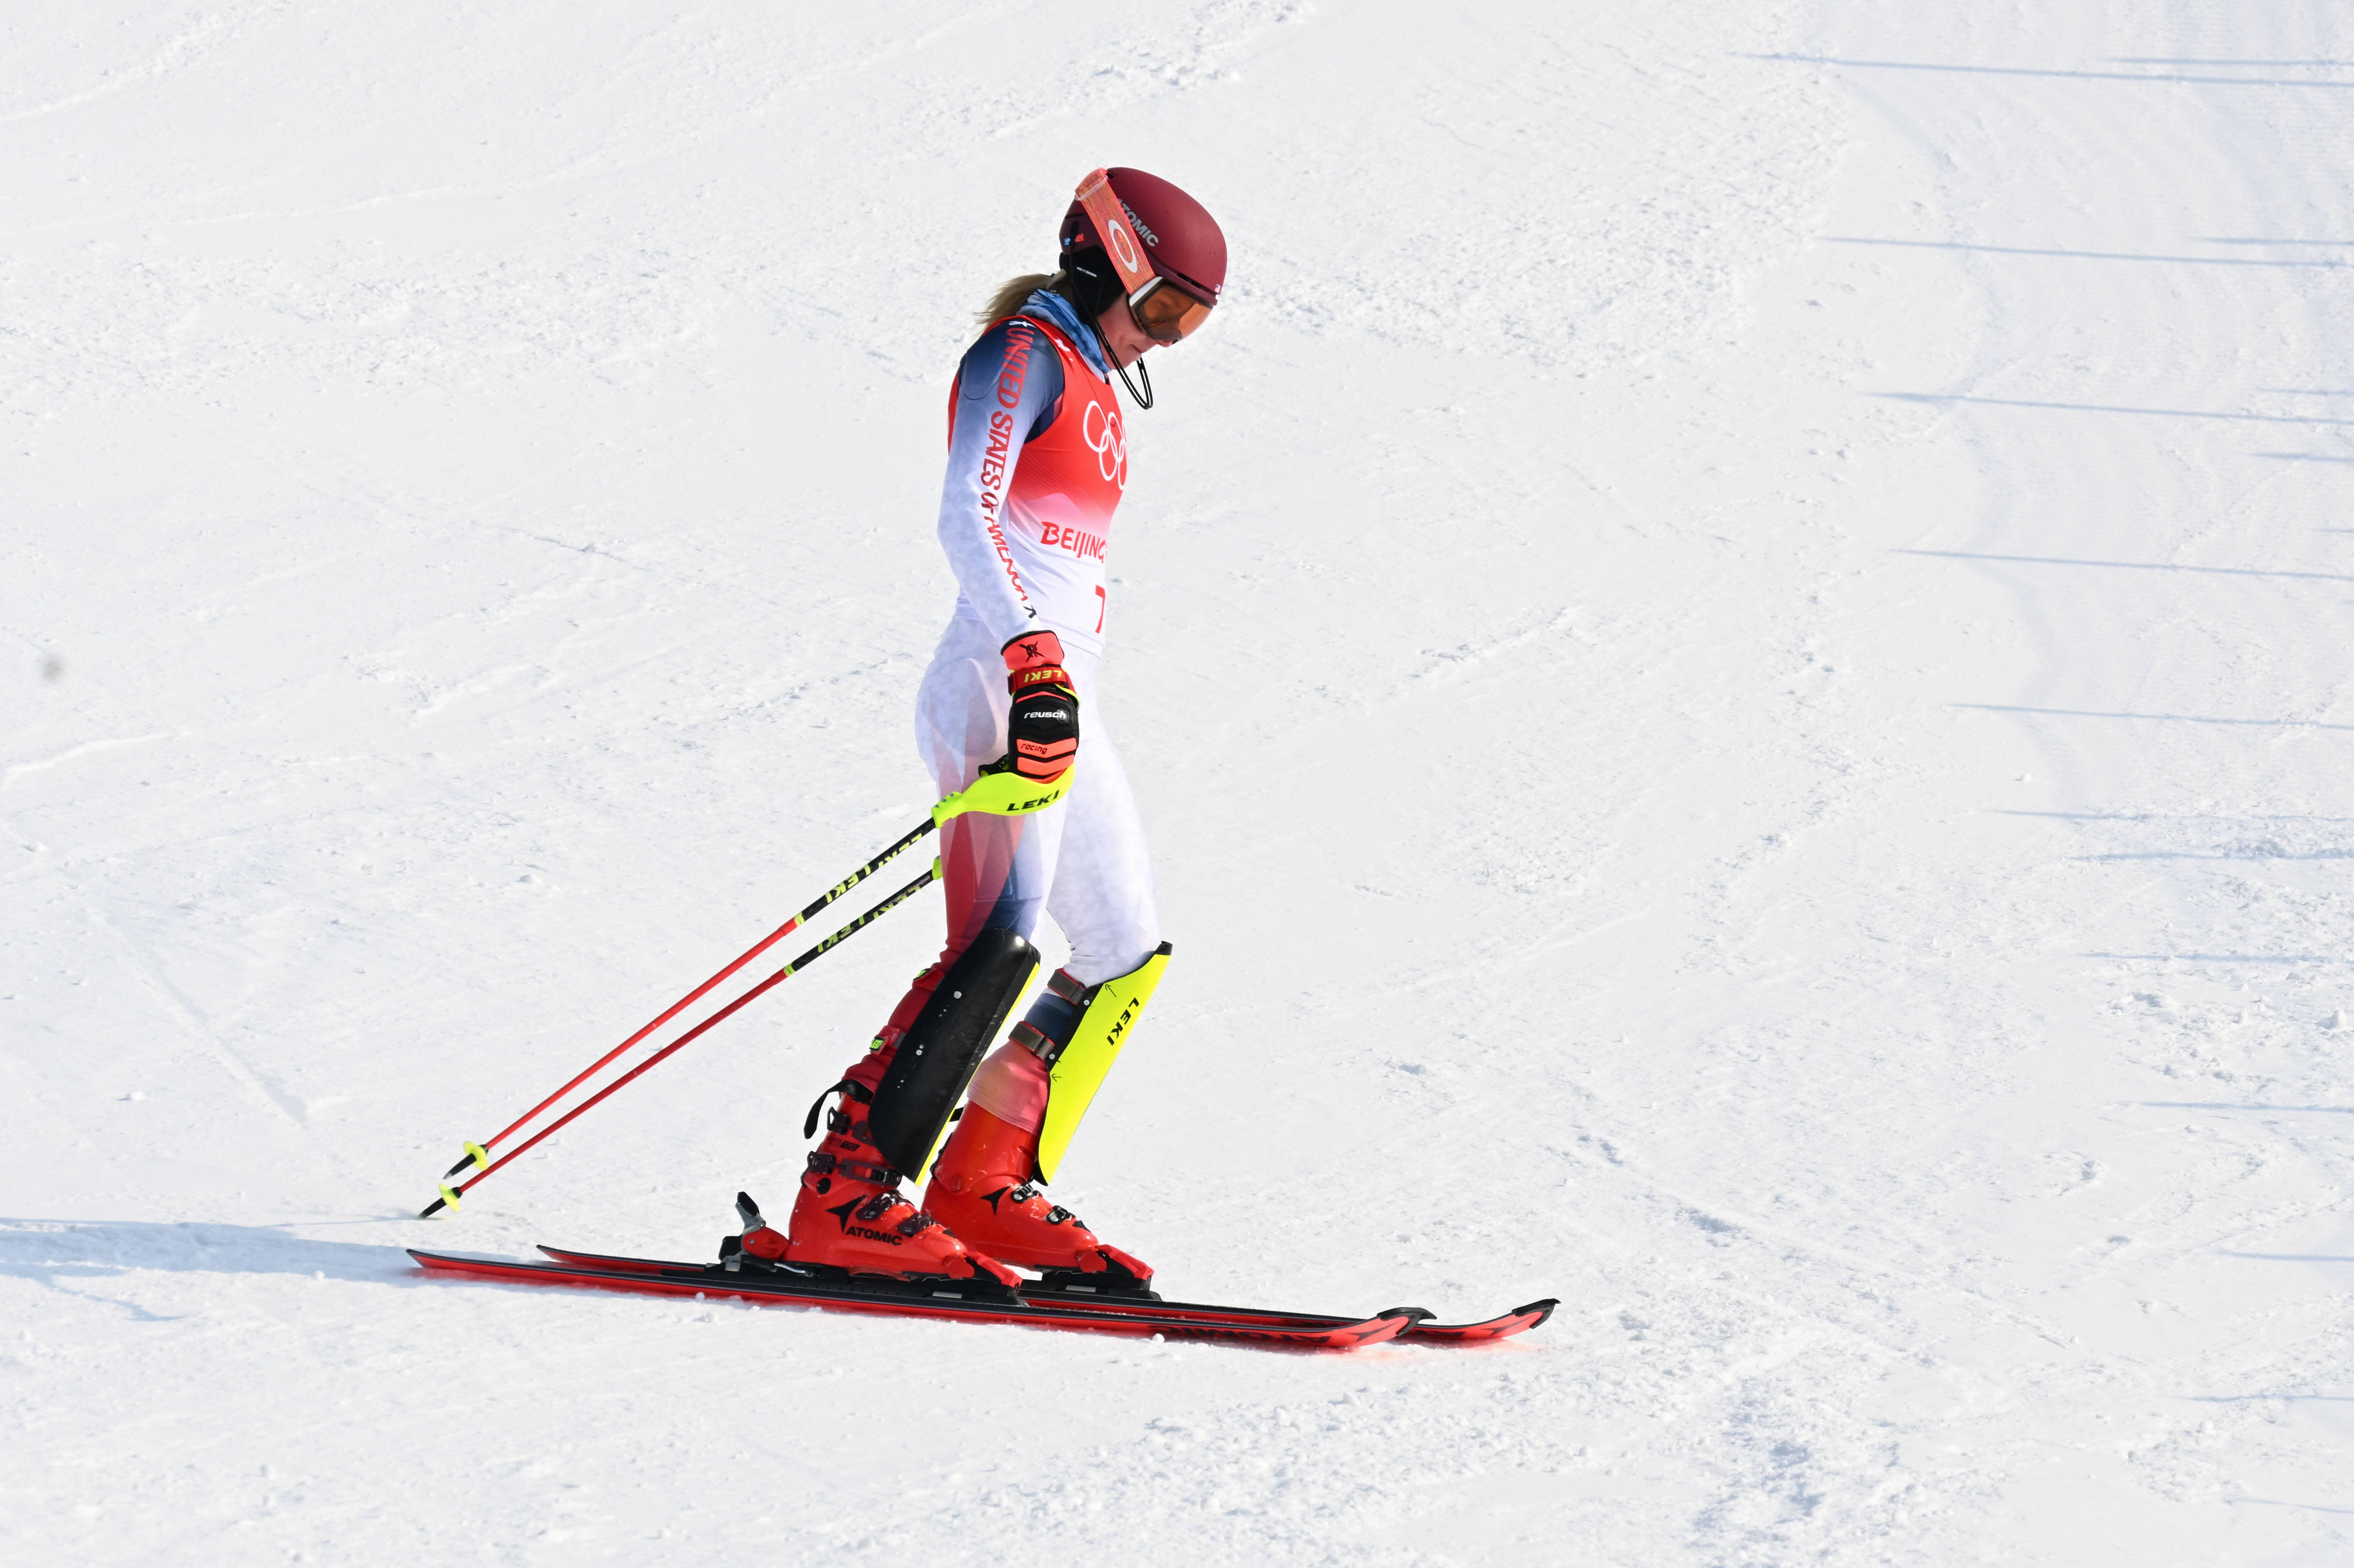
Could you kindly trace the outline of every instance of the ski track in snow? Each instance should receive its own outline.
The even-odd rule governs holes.
[[[2325,4],[1468,5],[1220,0],[1134,14],[1055,2],[839,14],[588,5],[351,11],[289,0],[205,9],[38,5],[13,22],[0,135],[21,178],[0,214],[0,1553],[12,1563],[314,1562],[2338,1564],[2354,1555],[2354,1251],[2349,546],[2354,22]],[[454,1224],[410,1220],[448,1162],[901,830],[922,810],[907,709],[952,594],[931,542],[942,386],[987,289],[1043,261],[1070,181],[1102,162],[1164,172],[1221,214],[1237,260],[1221,320],[1155,366],[1163,405],[1133,419],[1107,687],[1153,840],[1175,966],[1056,1192],[1190,1298],[1465,1315],[1558,1294],[1546,1328],[1494,1348],[1319,1357],[421,1280],[403,1246],[705,1253],[742,1185],[778,1208],[801,1166],[801,1113],[932,948],[932,904],[885,922],[487,1185]]]

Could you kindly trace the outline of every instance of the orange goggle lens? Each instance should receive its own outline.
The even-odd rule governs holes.
[[[1156,277],[1128,299],[1131,313],[1140,330],[1161,343],[1173,344],[1189,335],[1205,322],[1213,308],[1164,279]]]

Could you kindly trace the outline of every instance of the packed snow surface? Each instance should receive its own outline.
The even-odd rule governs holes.
[[[2354,15],[2339,0],[1504,4],[328,5],[26,0],[0,21],[0,1555],[12,1563],[2342,1563],[2354,1559]],[[937,944],[937,894],[878,924],[430,1223],[413,1219],[447,1164],[914,821],[929,801],[907,715],[953,588],[931,537],[948,376],[991,287],[1043,263],[1076,178],[1109,163],[1173,177],[1225,222],[1234,281],[1208,330],[1154,361],[1114,545],[1106,694],[1153,838],[1173,966],[1055,1194],[1190,1298],[1466,1318],[1559,1295],[1550,1326],[1497,1348],[1307,1356],[423,1279],[404,1247],[710,1255],[739,1185],[783,1210],[804,1152],[800,1118]]]

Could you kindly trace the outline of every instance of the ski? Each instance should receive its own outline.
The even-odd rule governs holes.
[[[1021,1294],[1029,1302],[1086,1306],[1102,1311],[1157,1317],[1177,1317],[1196,1323],[1223,1322],[1266,1327],[1328,1328],[1347,1326],[1356,1320],[1344,1316],[1170,1302],[1149,1291],[1078,1282],[1087,1277],[1067,1275],[1026,1284]],[[1556,1298],[1543,1298],[1482,1322],[1442,1324],[1419,1319],[1397,1336],[1401,1340],[1455,1343],[1488,1342],[1532,1330],[1545,1322],[1558,1303]],[[573,1251],[541,1245],[537,1250],[561,1265],[644,1276],[743,1278],[720,1267]]]
[[[1146,1302],[1143,1310],[1106,1309],[1099,1305],[1024,1300],[991,1280],[796,1279],[782,1274],[732,1273],[716,1266],[661,1266],[658,1270],[610,1268],[432,1253],[409,1248],[409,1255],[427,1271],[511,1283],[548,1284],[673,1296],[737,1298],[751,1301],[969,1322],[1008,1322],[1043,1328],[1129,1335],[1233,1341],[1297,1349],[1350,1350],[1390,1340],[1427,1314],[1417,1308],[1394,1308],[1365,1319],[1261,1322],[1157,1314]]]

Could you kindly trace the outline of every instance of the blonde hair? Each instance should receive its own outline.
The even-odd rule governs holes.
[[[1023,275],[1008,280],[996,290],[986,305],[977,315],[978,322],[984,326],[1017,313],[1034,292],[1054,287],[1063,275],[1059,273],[1052,274],[1038,273]]]

